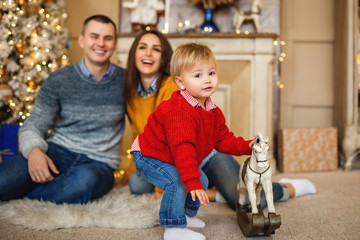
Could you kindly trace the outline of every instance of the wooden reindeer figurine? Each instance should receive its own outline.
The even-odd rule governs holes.
[[[262,134],[258,133],[250,145],[252,149],[251,157],[247,159],[241,167],[239,174],[239,182],[238,186],[239,194],[239,201],[237,205],[237,214],[240,227],[245,236],[256,235],[267,235],[273,233],[281,224],[281,220],[280,215],[276,215],[273,199],[273,194],[271,177],[272,173],[270,164],[267,158],[267,156],[269,149],[267,136],[264,138]],[[268,207],[268,218],[265,218],[263,211],[260,204],[260,194],[263,187],[265,194]],[[246,192],[248,192],[249,199],[251,206],[252,217],[250,219],[245,211],[249,208],[246,204]]]

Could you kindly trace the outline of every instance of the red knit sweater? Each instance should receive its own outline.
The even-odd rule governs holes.
[[[169,100],[161,103],[149,117],[143,133],[139,135],[139,143],[141,151],[144,156],[152,157],[176,166],[180,174],[181,180],[189,191],[204,188],[199,180],[200,174],[198,168],[202,161],[214,148],[220,152],[238,156],[243,155],[250,155],[251,151],[249,144],[251,140],[246,141],[241,137],[236,137],[229,130],[225,123],[225,118],[221,110],[217,107],[210,111],[206,111],[200,107],[192,107],[184,98],[179,91],[175,91]]]

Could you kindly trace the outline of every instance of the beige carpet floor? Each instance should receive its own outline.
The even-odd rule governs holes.
[[[273,182],[283,177],[292,178],[308,178],[314,183],[317,189],[317,194],[293,199],[276,204],[277,213],[281,215],[282,221],[281,227],[272,235],[268,237],[257,237],[245,238],[242,233],[237,223],[236,213],[224,204],[216,203],[210,203],[208,206],[200,208],[199,217],[206,222],[206,227],[198,231],[204,234],[207,239],[219,240],[244,239],[277,239],[281,240],[312,239],[360,239],[360,168],[356,168],[349,172],[345,172],[341,170],[326,172],[287,174],[281,173],[273,176]],[[88,228],[61,229],[53,231],[39,231],[9,224],[0,220],[0,239],[4,240],[33,239],[37,240],[58,239],[70,239],[83,240],[94,239],[98,240],[105,239],[140,239],[153,240],[162,239],[163,231],[162,227],[155,227],[144,229],[129,230],[110,228],[100,228],[96,227]]]

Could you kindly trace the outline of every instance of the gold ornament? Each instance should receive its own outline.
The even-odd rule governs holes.
[[[61,16],[63,20],[66,20],[68,17],[68,15],[65,11],[64,14],[63,12]]]
[[[11,87],[8,84],[4,83],[0,83],[0,99],[3,99],[12,97],[13,94],[12,91]]]
[[[0,79],[2,79],[6,77],[7,75],[7,70],[1,66],[0,69]]]
[[[20,6],[26,6],[28,4],[28,0],[19,0],[18,3]]]
[[[54,0],[46,0],[46,3],[49,4],[53,4],[54,2]]]
[[[49,67],[51,72],[53,72],[57,70],[58,68],[59,70],[59,66],[56,60],[55,59],[48,65]]]
[[[34,59],[33,58],[29,56],[26,56],[21,59],[20,60],[20,64],[27,67],[33,67],[35,63]]]
[[[38,34],[39,30],[39,28],[40,27],[36,26],[33,31],[32,34]]]
[[[18,41],[15,45],[16,48],[18,52],[23,52],[24,51],[26,46],[22,41]]]
[[[27,82],[28,86],[31,90],[35,90],[36,89],[38,85],[36,81],[32,79]]]
[[[65,55],[63,55],[61,59],[61,64],[62,66],[66,66],[69,65],[69,61],[67,56]]]
[[[3,15],[1,10],[0,12],[0,20],[1,20]]]
[[[35,2],[31,2],[25,6],[25,9],[27,13],[32,14],[38,14],[40,9],[42,8],[40,7],[39,3]]]

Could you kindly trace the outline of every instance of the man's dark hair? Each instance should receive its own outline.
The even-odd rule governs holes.
[[[81,34],[84,35],[87,27],[88,23],[92,20],[103,23],[111,23],[113,25],[115,34],[115,38],[117,38],[117,28],[115,23],[108,17],[104,15],[94,15],[89,17],[83,22],[83,26],[82,29]]]

